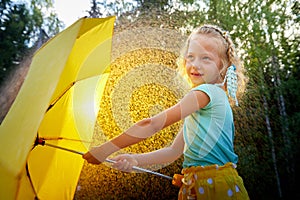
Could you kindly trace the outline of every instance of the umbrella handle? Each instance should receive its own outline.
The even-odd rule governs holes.
[[[36,142],[36,143],[41,145],[44,146],[44,145],[55,148],[70,152],[75,153],[81,155],[85,154],[82,152],[77,151],[70,149],[55,145],[46,143],[44,140],[40,139],[39,138]],[[171,180],[173,180],[173,178],[169,176],[156,172],[142,168],[134,166],[132,168],[135,170],[148,173],[155,175]],[[111,163],[115,163],[117,162],[110,159],[106,159],[105,161]]]

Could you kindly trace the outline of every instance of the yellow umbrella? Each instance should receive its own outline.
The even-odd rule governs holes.
[[[53,38],[37,51],[33,58],[28,74],[18,95],[0,127],[0,199],[42,199],[73,199],[77,183],[83,163],[81,156],[49,147],[34,144],[38,136],[48,143],[84,152],[89,148],[89,144],[82,141],[91,141],[100,101],[109,73],[112,35],[115,17],[102,18],[104,19],[82,18]]]

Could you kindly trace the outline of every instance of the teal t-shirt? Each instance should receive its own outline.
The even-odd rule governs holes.
[[[185,144],[184,151],[184,159],[183,166],[184,168],[194,166],[205,166],[214,164],[223,165],[228,162],[237,163],[238,159],[237,153],[236,155],[233,148],[234,132],[233,114],[225,91],[216,85],[208,84],[203,84],[191,89],[194,90],[199,90],[204,92],[210,97],[210,101],[206,107],[200,109],[188,116],[184,120],[183,131]]]

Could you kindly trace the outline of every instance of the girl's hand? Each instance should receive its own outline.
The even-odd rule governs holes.
[[[138,161],[136,160],[132,154],[122,154],[110,159],[116,161],[112,166],[117,169],[121,171],[127,172],[131,172],[133,167],[138,165]]]

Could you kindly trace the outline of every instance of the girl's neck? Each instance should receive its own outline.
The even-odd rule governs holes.
[[[215,85],[219,87],[225,91],[226,91],[225,86],[224,84],[220,83],[215,83],[210,85]],[[203,85],[201,84],[197,85],[192,85],[192,88],[194,88],[200,85]],[[209,84],[211,83],[206,83]],[[204,82],[203,84],[205,84]]]

